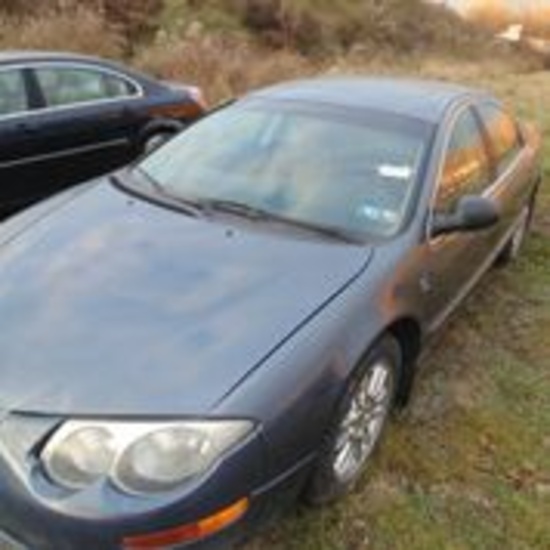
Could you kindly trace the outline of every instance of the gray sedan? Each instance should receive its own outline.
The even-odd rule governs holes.
[[[314,504],[331,501],[352,488],[380,442],[392,407],[405,404],[413,384],[419,352],[493,263],[510,261],[518,254],[532,218],[540,175],[538,134],[512,117],[498,101],[483,92],[439,83],[378,79],[322,79],[284,84],[249,95],[209,115],[127,170],[71,189],[6,222],[0,229],[0,392],[0,531],[33,549],[196,548],[224,547],[298,495]]]

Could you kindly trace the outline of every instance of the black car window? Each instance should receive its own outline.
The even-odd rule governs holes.
[[[0,71],[0,116],[20,113],[28,110],[28,100],[24,78],[22,71],[13,69],[15,70],[6,70]]]
[[[43,93],[47,106],[60,106],[92,101],[124,97],[132,95],[136,92],[127,81],[114,75],[98,71],[77,68],[53,67],[35,68],[35,73]]]
[[[478,106],[478,110],[489,137],[498,173],[501,174],[506,170],[522,148],[522,142],[518,127],[513,118],[495,104],[489,103],[483,103]]]
[[[491,170],[490,161],[479,123],[472,110],[468,109],[459,116],[452,131],[448,148],[446,153],[442,175],[436,199],[436,210],[442,212],[452,210],[456,203],[462,196],[470,194],[481,194],[491,182]]]

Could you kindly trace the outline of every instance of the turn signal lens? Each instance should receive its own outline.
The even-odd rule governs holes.
[[[204,108],[193,101],[182,102],[182,103],[158,106],[149,109],[149,115],[154,118],[161,118],[190,119],[195,118],[203,114]]]
[[[243,498],[232,505],[218,512],[195,523],[185,525],[168,530],[146,535],[123,538],[123,548],[126,550],[159,550],[181,544],[198,540],[219,532],[233,524],[243,517],[249,508],[250,503],[248,498]]]
[[[190,95],[193,99],[205,112],[208,108],[208,103],[202,89],[198,87],[193,86],[189,86],[188,91]]]

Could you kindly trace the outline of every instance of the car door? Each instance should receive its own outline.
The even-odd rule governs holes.
[[[431,220],[438,214],[449,214],[453,212],[459,200],[466,195],[480,195],[488,191],[494,182],[495,176],[486,138],[479,120],[471,106],[461,108],[449,130],[448,140],[441,163],[440,177],[436,184],[431,209],[425,245],[425,270],[422,280],[425,292],[429,293],[429,299],[425,300],[425,317],[431,330],[435,330],[446,318],[471,287],[476,278],[484,269],[491,247],[493,229],[473,232],[456,232],[435,237],[431,235]]]
[[[133,115],[132,102],[141,96],[141,89],[138,84],[116,73],[93,66],[79,65],[64,63],[43,63],[33,66],[33,78],[43,102],[43,111],[37,116],[42,138],[48,143],[49,153],[44,168],[49,180],[40,191],[44,194],[48,194],[56,189],[103,174],[129,161],[133,155],[132,138],[140,121]]]
[[[38,171],[34,168],[32,160],[40,153],[40,138],[33,121],[33,109],[37,107],[37,98],[33,96],[28,79],[28,71],[22,67],[14,66],[7,66],[0,69],[0,216],[10,213],[26,202],[28,196],[32,193],[33,181],[38,175]]]

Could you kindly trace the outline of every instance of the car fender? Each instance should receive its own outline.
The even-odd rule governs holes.
[[[397,321],[412,315],[396,297],[395,304],[389,304],[386,292],[372,294],[372,281],[369,273],[365,273],[329,303],[216,407],[214,414],[247,416],[256,419],[262,423],[269,450],[271,475],[275,476],[288,469],[308,455],[315,455],[347,384],[359,362],[375,341]]]

